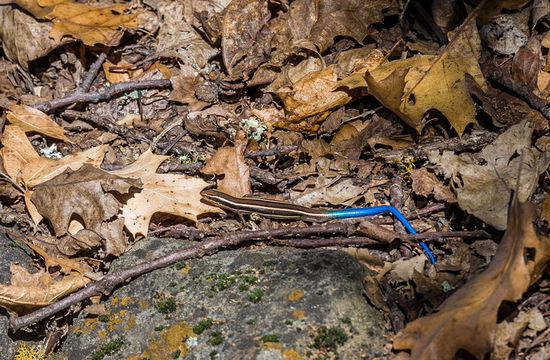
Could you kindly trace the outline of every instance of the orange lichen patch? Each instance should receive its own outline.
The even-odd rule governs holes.
[[[150,305],[150,303],[148,301],[138,300],[138,305],[139,305],[141,309],[145,309],[149,307]]]
[[[304,318],[305,314],[305,311],[301,309],[296,309],[298,310],[293,311],[292,315],[297,318],[300,319]]]
[[[177,350],[181,351],[180,357],[184,357],[189,351],[187,344],[184,339],[197,336],[193,332],[192,327],[181,321],[176,324],[158,333],[156,332],[152,334],[147,349],[139,357],[148,358],[152,360],[160,360],[169,359],[172,353]],[[156,339],[156,334],[158,334],[158,339]]]
[[[125,327],[125,330],[129,330],[136,326],[136,316],[132,316],[134,315],[130,316],[127,323]]]
[[[286,360],[299,360],[300,358],[299,354],[293,349],[288,349],[283,351],[283,359]]]
[[[261,347],[265,349],[276,350],[282,350],[282,344],[278,343],[270,342],[266,342],[268,343],[264,343],[260,344],[260,348]]]
[[[120,302],[121,305],[135,304],[135,302],[131,297],[125,296],[127,297],[122,298]]]
[[[110,331],[114,330],[115,328],[125,320],[125,317],[127,310],[121,310],[120,312],[112,314],[109,318],[108,327]]]
[[[103,338],[107,337],[107,332],[104,330],[99,330],[98,332],[98,336],[99,338]]]
[[[289,295],[288,298],[290,301],[296,301],[300,299],[304,296],[304,291],[301,289],[294,289],[296,290],[292,290]]]
[[[188,274],[189,270],[190,272],[191,267],[189,263],[187,262],[186,261],[186,265],[185,267],[181,269],[181,272],[185,274]]]
[[[93,330],[94,330],[97,325],[98,321],[98,318],[96,317],[92,318],[88,318],[84,319],[84,327],[83,327],[79,330],[84,333],[87,333]]]
[[[112,297],[110,302],[112,306],[114,306],[120,301],[120,297],[115,296],[113,297]]]

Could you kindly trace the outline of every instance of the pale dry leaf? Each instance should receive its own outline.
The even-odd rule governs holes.
[[[66,130],[53,121],[50,117],[41,111],[26,105],[12,105],[6,115],[7,119],[10,123],[19,127],[25,132],[34,132],[53,138],[72,143],[65,135]]]
[[[77,272],[73,272],[65,276],[60,281],[55,281],[50,274],[42,270],[32,274],[20,265],[12,264],[10,269],[11,275],[11,285],[4,285],[0,284],[0,305],[6,309],[12,314],[17,315],[25,314],[39,307],[45,306],[52,303],[69,294],[80,289],[91,281]]]
[[[6,125],[2,135],[2,143],[3,147],[0,149],[0,153],[2,157],[4,169],[5,169],[7,174],[15,181],[21,184],[20,179],[23,169],[27,168],[29,163],[41,158],[34,149],[23,130],[19,127],[15,125]]]
[[[134,178],[138,179],[145,175],[148,175],[155,172],[159,165],[165,160],[169,158],[169,156],[166,156],[153,154],[151,148],[148,148],[145,152],[140,155],[136,161],[129,165],[121,169],[117,170],[110,171],[109,173],[117,176],[124,177]]]
[[[215,175],[223,175],[226,176],[218,181],[218,189],[234,196],[241,197],[250,194],[251,190],[249,168],[243,155],[247,145],[247,138],[243,131],[238,131],[235,137],[234,146],[221,147],[211,159],[207,160],[205,166],[201,171],[206,174]]]
[[[103,160],[107,145],[102,145],[80,152],[68,155],[59,160],[40,157],[30,162],[24,167],[20,178],[27,187],[31,188],[52,178],[62,173],[67,169],[76,170],[85,164],[89,164],[99,168]]]
[[[517,191],[520,200],[524,201],[530,198],[537,185],[539,175],[547,169],[550,164],[550,143],[541,141],[539,146],[531,146],[531,137],[533,130],[526,120],[511,127],[497,138],[493,143],[485,147],[478,156],[487,163],[479,165],[477,160],[466,154],[458,155],[445,150],[442,155],[435,151],[428,154],[430,161],[437,166],[446,178],[451,178],[451,184],[456,194],[459,206],[469,213],[500,230],[504,230],[507,222],[508,206],[511,190],[516,189],[518,173],[521,169],[521,182]],[[522,158],[519,154],[523,154],[523,164]]]
[[[124,218],[124,223],[126,227],[134,237],[139,234],[147,236],[150,221],[152,216],[156,213],[162,213],[171,214],[184,217],[196,222],[198,215],[209,212],[221,212],[218,208],[207,205],[200,200],[202,199],[200,192],[209,185],[202,180],[185,175],[159,174],[151,173],[140,177],[143,184],[141,191],[133,196],[122,209],[122,214]]]
[[[450,360],[455,358],[455,353],[460,349],[465,350],[480,360],[493,349],[498,309],[503,301],[519,301],[523,294],[541,275],[550,258],[550,238],[537,235],[531,220],[536,206],[530,203],[519,203],[516,198],[511,208],[509,225],[496,253],[487,269],[473,278],[455,292],[441,305],[436,313],[418,319],[408,324],[404,330],[395,337],[393,345],[398,350],[411,349],[411,359],[434,360]],[[531,254],[529,258],[525,257],[526,252]]]

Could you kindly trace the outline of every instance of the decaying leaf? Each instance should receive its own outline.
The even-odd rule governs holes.
[[[515,200],[511,210],[508,228],[492,261],[487,269],[460,288],[444,302],[436,313],[413,321],[394,339],[394,348],[399,349],[411,349],[411,359],[436,360],[450,360],[455,358],[455,353],[460,349],[465,350],[480,360],[493,349],[498,309],[503,301],[518,301],[531,284],[539,278],[550,257],[550,238],[536,235],[532,222],[535,206],[530,203],[521,203]]]
[[[127,242],[122,232],[123,222],[117,218],[122,205],[112,193],[127,194],[132,186],[140,187],[141,183],[137,180],[112,175],[89,164],[85,164],[75,172],[68,170],[46,182],[40,184],[35,187],[31,199],[41,215],[48,219],[57,237],[66,234],[71,220],[76,217],[76,221],[81,221],[86,229],[90,229],[104,238],[108,254],[120,255],[125,249]]]
[[[550,164],[550,138],[546,137],[541,138],[536,146],[531,147],[531,137],[533,129],[526,120],[511,127],[496,139],[494,143],[485,147],[479,154],[478,159],[482,159],[486,163],[479,165],[478,160],[466,154],[455,155],[447,150],[440,155],[437,151],[429,154],[430,161],[437,165],[446,178],[452,178],[452,186],[456,193],[459,206],[471,214],[500,230],[505,230],[511,189],[516,189],[518,171],[521,166],[521,183],[518,190],[518,196],[521,201],[529,199],[537,185],[539,175],[547,169]],[[521,157],[523,153],[523,163],[520,163]]]
[[[202,180],[184,175],[160,174],[153,173],[139,177],[143,183],[141,191],[133,196],[122,209],[122,214],[124,218],[124,223],[127,229],[135,236],[139,234],[147,236],[150,221],[152,216],[156,213],[163,213],[181,216],[196,222],[198,215],[209,212],[220,212],[217,208],[207,205],[201,201],[201,197],[200,192],[209,185]]]
[[[5,308],[14,315],[20,315],[32,311],[32,310],[52,303],[58,300],[64,296],[81,288],[91,281],[77,272],[72,272],[58,281],[54,280],[48,272],[41,270],[31,275],[24,267],[16,264],[12,264],[10,269],[11,275],[11,285],[4,285],[0,284],[0,306]]]
[[[52,138],[59,139],[71,143],[71,142],[65,135],[65,130],[51,119],[49,116],[42,112],[29,106],[23,105],[12,105],[7,113],[6,117],[10,123],[19,127],[25,132],[36,132]]]
[[[441,183],[434,174],[429,172],[426,168],[420,168],[418,169],[414,169],[410,174],[412,181],[412,188],[415,193],[427,197],[433,195],[436,200],[451,203],[456,203],[456,198],[449,188]]]
[[[13,125],[6,125],[2,134],[2,143],[3,147],[0,150],[3,162],[3,166],[6,172],[12,179],[16,181],[20,178],[22,170],[28,166],[28,164],[35,160],[41,158],[34,149],[23,130],[19,126]]]
[[[243,131],[238,131],[235,137],[234,146],[229,146],[219,149],[213,157],[207,161],[205,166],[202,170],[202,173],[214,175],[224,175],[224,178],[218,181],[218,189],[238,197],[250,194],[251,190],[249,168],[243,155],[247,145],[247,138]]]
[[[391,61],[365,74],[369,92],[410,126],[420,132],[425,124],[424,118],[427,112],[432,109],[438,110],[446,117],[457,133],[461,136],[469,123],[475,123],[475,110],[473,101],[465,84],[465,74],[471,75],[479,87],[486,91],[485,80],[477,61],[479,55],[480,41],[474,22],[466,27],[464,32],[460,33],[441,56],[423,55],[418,55],[408,59]]]
[[[137,14],[123,14],[128,6],[125,4],[117,4],[107,7],[95,7],[70,0],[17,0],[16,3],[39,19],[46,19],[51,20],[54,25],[49,35],[59,44],[64,36],[70,36],[81,41],[86,45],[92,46],[97,44],[101,44],[109,46],[117,46],[123,33],[120,28],[129,27],[137,27],[138,23]]]

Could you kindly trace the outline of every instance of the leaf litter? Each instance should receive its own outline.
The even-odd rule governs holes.
[[[498,359],[520,358],[523,351],[540,357],[549,339],[530,341],[544,332],[549,303],[540,300],[532,309],[522,306],[546,294],[548,279],[543,270],[549,255],[549,183],[550,148],[548,100],[548,8],[535,1],[485,1],[467,16],[456,8],[437,18],[439,2],[431,4],[435,23],[414,14],[414,8],[387,1],[205,1],[157,2],[142,6],[104,2],[100,5],[69,1],[16,1],[13,7],[0,7],[0,31],[7,72],[0,89],[2,178],[0,220],[5,227],[14,216],[29,218],[12,226],[39,258],[37,273],[13,263],[11,285],[0,286],[0,304],[15,317],[52,303],[104,276],[110,262],[161,225],[169,229],[179,223],[215,229],[218,209],[201,201],[201,191],[213,185],[231,195],[241,197],[253,194],[269,199],[290,197],[297,205],[332,208],[392,204],[409,215],[412,224],[422,236],[434,235],[428,243],[439,261],[434,266],[412,251],[407,241],[375,247],[340,247],[378,273],[364,279],[365,292],[371,303],[384,311],[396,335],[392,346],[412,359],[452,359],[461,350],[481,359],[489,354]],[[89,94],[104,93],[109,81],[116,81],[115,88],[136,82],[137,92],[95,100],[76,99],[52,112],[42,104],[72,95],[68,90],[83,87]],[[393,237],[391,218],[373,218]],[[149,83],[170,78],[172,89]],[[502,314],[504,302],[513,304],[518,310]],[[55,146],[61,159],[43,156]],[[106,62],[94,64],[99,53],[106,53]],[[491,38],[497,30],[504,34],[497,43]],[[513,55],[513,61],[503,61],[503,54]],[[451,32],[437,34],[438,25]]]

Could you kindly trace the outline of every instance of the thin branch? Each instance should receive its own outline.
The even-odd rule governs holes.
[[[48,113],[65,106],[77,103],[85,103],[89,102],[96,103],[103,100],[107,100],[121,93],[127,93],[136,90],[158,88],[166,88],[171,87],[171,81],[168,79],[160,79],[158,80],[149,80],[125,82],[114,83],[109,86],[103,86],[97,89],[96,91],[83,93],[77,92],[61,98],[41,103],[34,105],[35,108],[44,112]]]
[[[11,178],[11,177],[4,173],[0,171],[0,176],[9,182],[19,191],[23,194],[25,194],[25,189],[24,189]]]

